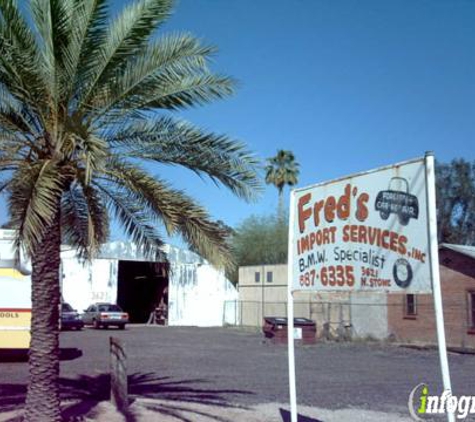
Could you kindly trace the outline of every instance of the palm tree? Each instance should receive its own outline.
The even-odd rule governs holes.
[[[107,0],[30,0],[28,11],[14,0],[0,0],[0,173],[0,190],[7,194],[11,222],[17,231],[15,244],[18,255],[22,249],[32,259],[32,332],[30,352],[30,381],[27,394],[25,416],[28,421],[60,421],[60,412],[57,379],[59,374],[58,323],[60,246],[62,241],[75,245],[82,257],[89,258],[108,237],[109,213],[121,223],[130,237],[150,254],[154,254],[162,243],[157,225],[163,224],[168,234],[179,234],[197,251],[216,265],[227,265],[231,260],[227,240],[228,232],[210,218],[205,209],[183,192],[172,187],[163,179],[151,176],[151,163],[180,165],[223,185],[240,197],[249,201],[260,184],[256,175],[257,162],[243,145],[225,136],[205,131],[176,117],[174,112],[229,96],[233,93],[234,82],[231,78],[211,72],[207,66],[215,48],[201,43],[190,34],[156,35],[157,30],[172,13],[173,0],[141,0],[132,2],[114,18],[110,17]]]
[[[283,202],[283,192],[285,185],[292,186],[298,184],[299,168],[299,163],[295,161],[295,157],[292,151],[284,150],[278,150],[276,156],[267,159],[268,163],[265,169],[266,171],[266,175],[265,180],[267,184],[273,184],[278,190],[279,199],[278,206],[278,215],[280,220],[282,220],[284,211]]]

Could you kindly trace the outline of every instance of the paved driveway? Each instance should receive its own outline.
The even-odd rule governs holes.
[[[64,398],[98,401],[108,398],[108,337],[114,335],[125,340],[128,354],[128,371],[130,378],[130,392],[134,395],[171,401],[224,405],[246,405],[275,402],[288,403],[287,364],[286,347],[267,343],[260,334],[243,332],[233,328],[209,328],[129,326],[125,331],[85,329],[81,332],[66,332],[61,334],[61,345],[64,350],[61,366],[61,383]],[[420,351],[388,346],[346,343],[297,347],[296,354],[299,404],[331,409],[338,409],[351,407],[406,414],[408,395],[412,388],[423,381],[429,385],[431,392],[440,391],[438,357],[436,351]],[[23,401],[28,372],[27,362],[0,362],[0,411],[11,409]],[[475,356],[449,354],[454,394],[475,395]]]

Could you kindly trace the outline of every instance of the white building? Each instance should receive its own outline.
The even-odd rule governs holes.
[[[238,298],[238,293],[232,284],[224,277],[224,271],[216,269],[195,253],[168,245],[163,250],[166,258],[152,262],[143,255],[138,247],[132,243],[119,241],[105,244],[96,258],[90,262],[81,262],[73,249],[63,246],[61,254],[61,286],[63,300],[81,312],[94,302],[110,302],[119,304],[129,313],[132,322],[144,323],[148,321],[150,314],[160,302],[168,304],[168,325],[221,326],[225,324],[234,324],[238,316],[235,309],[225,306],[227,301],[234,303]],[[14,265],[12,246],[13,234],[12,230],[0,230],[0,258],[5,262],[10,262]]]
[[[168,245],[164,249],[168,263],[164,259],[156,262],[149,261],[133,243],[117,241],[104,245],[96,258],[90,263],[82,263],[77,257],[75,251],[64,247],[61,254],[62,270],[62,295],[64,300],[80,311],[84,309],[92,303],[101,301],[116,303],[129,313],[132,321],[143,323],[147,321],[151,313],[162,300],[168,304],[168,325],[220,326],[225,323],[234,324],[236,316],[234,310],[228,309],[225,315],[225,302],[238,300],[238,292],[224,275],[224,271],[218,270],[195,253]]]

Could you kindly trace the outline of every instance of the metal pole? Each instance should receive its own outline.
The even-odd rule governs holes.
[[[439,262],[437,232],[436,202],[435,179],[435,165],[434,154],[426,151],[425,160],[426,190],[427,198],[429,249],[433,296],[435,312],[438,345],[440,364],[443,382],[444,390],[451,395],[452,393],[445,334],[442,297],[440,279]],[[447,411],[447,421],[454,422],[454,414]]]
[[[265,268],[266,267],[262,266],[262,275],[261,280],[262,284],[261,297],[261,319],[260,323],[263,324],[264,318],[264,292],[265,274]],[[259,325],[258,326],[259,328]]]
[[[243,302],[241,300],[240,303],[240,316],[239,314],[240,323],[241,327],[243,324],[243,314],[242,310],[243,306]]]
[[[295,194],[292,190],[290,198],[289,227],[288,252],[287,300],[287,327],[288,347],[289,381],[289,391],[291,415],[291,422],[297,422],[297,408],[296,385],[295,359],[294,340],[294,308],[292,288],[293,288],[293,240],[294,218]]]
[[[293,299],[293,294],[292,294],[290,281],[289,279],[288,300],[288,310],[287,315],[288,327],[287,325],[288,333],[287,332],[288,340],[288,348],[289,370],[289,392],[290,400],[291,418],[291,422],[297,422],[297,408],[296,385],[295,357],[294,342],[294,320],[293,316],[294,312]]]
[[[226,313],[227,305],[227,301],[225,301],[227,300],[223,301],[223,310],[222,321],[222,325],[225,326],[226,324]]]

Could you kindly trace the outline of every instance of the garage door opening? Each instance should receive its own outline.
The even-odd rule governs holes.
[[[147,323],[151,314],[161,303],[168,307],[168,272],[167,264],[150,262],[134,261],[126,261],[120,260],[118,268],[118,285],[117,302],[129,315],[130,321],[134,323]]]

